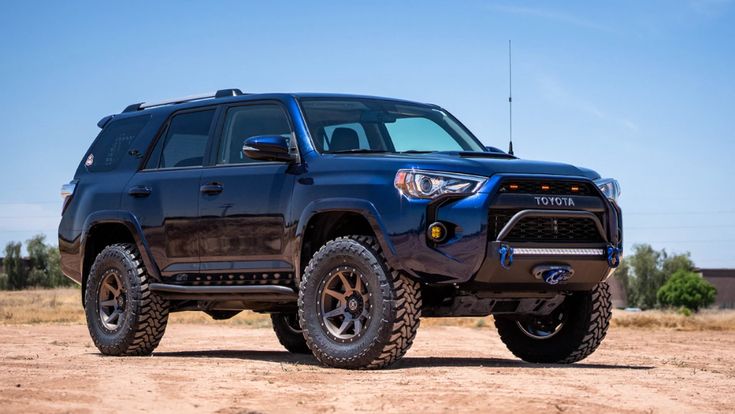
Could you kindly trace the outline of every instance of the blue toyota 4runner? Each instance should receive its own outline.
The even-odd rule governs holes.
[[[61,188],[65,201],[58,234],[64,274],[81,284],[89,332],[98,349],[105,355],[144,355],[152,353],[162,338],[170,312],[203,311],[217,319],[227,319],[246,309],[270,314],[279,340],[290,352],[310,352],[325,365],[343,368],[382,368],[399,360],[413,343],[421,317],[493,315],[501,339],[516,356],[530,362],[571,363],[583,359],[598,347],[609,325],[611,305],[607,279],[621,260],[622,228],[618,183],[587,169],[559,163],[527,161],[485,146],[465,127],[440,106],[393,99],[329,94],[244,94],[235,89],[169,101],[129,105],[122,113],[105,117],[98,123],[101,131],[82,160],[72,181]]]

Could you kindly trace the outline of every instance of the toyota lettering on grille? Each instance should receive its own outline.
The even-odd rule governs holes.
[[[571,207],[575,206],[574,200],[569,197],[556,197],[536,196],[534,198],[538,206],[556,206]]]

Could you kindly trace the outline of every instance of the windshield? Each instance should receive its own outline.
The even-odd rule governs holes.
[[[448,113],[436,108],[414,104],[377,99],[355,98],[305,98],[300,101],[315,147],[319,152],[332,153],[376,152],[415,152],[460,151],[485,152],[484,147]]]

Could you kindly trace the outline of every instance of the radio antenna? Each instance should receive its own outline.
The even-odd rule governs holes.
[[[509,154],[514,156],[513,145],[513,136],[512,113],[512,70],[511,47],[511,40],[509,40],[508,56],[509,78],[509,96],[508,100],[509,104]]]

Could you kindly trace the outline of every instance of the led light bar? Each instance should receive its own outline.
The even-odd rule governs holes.
[[[586,256],[604,256],[604,249],[574,248],[513,248],[514,255],[563,255]]]

